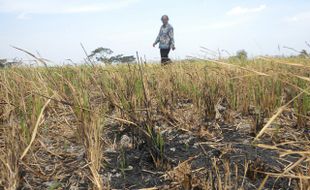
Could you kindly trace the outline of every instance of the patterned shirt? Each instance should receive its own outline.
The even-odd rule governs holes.
[[[159,48],[162,49],[167,49],[174,48],[175,46],[174,36],[174,32],[173,27],[169,24],[165,25],[162,25],[159,32],[158,36],[155,41],[155,46],[158,42],[159,44]]]

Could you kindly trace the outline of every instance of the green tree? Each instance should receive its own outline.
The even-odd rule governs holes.
[[[135,57],[133,56],[125,56],[121,54],[114,56],[111,57],[109,61],[111,62],[109,63],[131,63],[135,61]]]
[[[306,58],[308,57],[309,59],[309,53],[304,49],[300,52],[299,57]]]
[[[107,48],[100,47],[91,52],[93,53],[91,53],[89,56],[89,58],[94,60],[98,62],[102,62],[106,64],[119,63],[131,63],[135,61],[135,57],[133,56],[126,56],[122,54],[120,54],[113,56],[113,52],[114,53],[111,49]]]
[[[89,58],[94,59],[97,61],[102,62],[108,62],[108,59],[109,61],[111,55],[114,53],[111,49],[107,48],[100,47],[91,52],[91,55],[90,53]]]
[[[5,59],[0,59],[0,68],[4,68],[7,62],[7,60]]]
[[[236,56],[238,59],[243,60],[247,60],[248,56],[247,52],[244,50],[239,50],[238,52],[237,50]]]

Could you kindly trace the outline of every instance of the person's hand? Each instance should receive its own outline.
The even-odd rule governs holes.
[[[173,52],[176,48],[174,47],[172,47]]]

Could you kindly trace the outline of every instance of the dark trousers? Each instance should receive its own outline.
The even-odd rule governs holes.
[[[170,61],[169,56],[170,48],[168,49],[160,49],[161,59],[161,63],[163,64],[167,64],[171,62],[171,59]]]

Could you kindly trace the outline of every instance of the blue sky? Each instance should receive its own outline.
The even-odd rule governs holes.
[[[199,56],[203,54],[200,47],[203,46],[213,50],[224,49],[231,53],[235,52],[240,49],[246,49],[250,55],[279,54],[289,54],[293,52],[284,48],[286,46],[300,50],[310,48],[306,46],[305,41],[310,42],[310,1],[302,0],[182,0],[158,0],[154,1],[148,0],[0,0],[0,58],[28,57],[10,47],[10,45],[17,46],[56,62],[60,62],[69,58],[75,61],[83,60],[84,54],[80,46],[81,41],[89,52],[98,47],[109,47],[117,53],[130,54],[134,55],[136,51],[150,59],[159,59],[158,50],[152,46],[161,25],[160,20],[161,15],[166,14],[170,15],[170,23],[175,27],[176,51],[170,55],[175,58],[183,58],[187,56]]]

